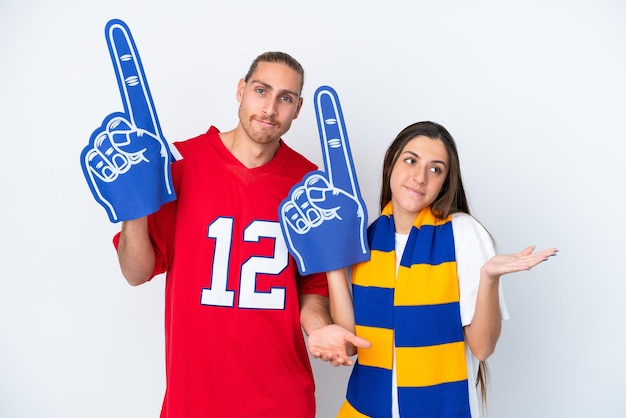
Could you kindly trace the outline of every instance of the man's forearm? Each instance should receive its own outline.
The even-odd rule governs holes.
[[[134,286],[144,283],[150,279],[154,270],[155,260],[154,249],[151,242],[148,230],[147,216],[137,219],[123,222],[118,248],[118,258],[121,270],[128,283]]]
[[[300,295],[300,318],[302,327],[307,335],[314,330],[333,323],[330,314],[329,298],[324,296],[312,294]]]

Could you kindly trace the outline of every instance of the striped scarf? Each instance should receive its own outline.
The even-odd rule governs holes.
[[[357,335],[372,341],[372,348],[360,350],[348,384],[347,399],[339,413],[338,418],[391,417],[392,365],[395,354],[400,417],[447,418],[470,418],[470,412],[464,338],[460,316],[459,291],[451,216],[442,220],[436,218],[428,206],[419,213],[410,232],[396,277],[395,230],[391,203],[388,203],[381,215],[368,229],[368,238],[371,250],[371,260],[354,266],[352,279]]]

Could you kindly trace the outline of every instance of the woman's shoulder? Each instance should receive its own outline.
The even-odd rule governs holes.
[[[452,214],[452,221],[454,225],[463,226],[482,226],[478,220],[471,215],[467,213],[463,212],[459,212]]]
[[[489,232],[486,229],[478,220],[469,214],[462,212],[457,212],[452,215],[452,224],[455,237],[462,237],[460,236],[468,237],[470,236],[491,239]]]

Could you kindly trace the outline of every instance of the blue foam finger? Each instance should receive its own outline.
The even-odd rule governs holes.
[[[279,206],[279,219],[289,251],[293,255],[301,274],[309,274],[334,270],[352,265],[369,259],[369,249],[366,236],[367,222],[367,213],[365,204],[361,196],[340,104],[336,92],[328,86],[322,86],[315,92],[315,106],[325,171],[315,171],[307,174],[301,182],[293,186],[288,196]],[[293,209],[306,206],[306,212]]]
[[[162,205],[176,199],[172,183],[170,166],[172,161],[172,156],[167,142],[162,133],[138,51],[127,25],[119,19],[113,19],[106,24],[105,35],[123,103],[124,111],[112,113],[104,118],[103,124],[92,133],[89,143],[81,152],[81,168],[96,201],[105,208],[111,222],[116,222],[139,218],[155,212]]]

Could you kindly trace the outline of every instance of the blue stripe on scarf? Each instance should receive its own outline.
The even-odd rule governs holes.
[[[399,306],[395,307],[395,341],[397,347],[409,347],[428,346],[463,341],[464,337],[462,327],[449,327],[450,322],[461,324],[459,302],[454,302],[449,304],[418,306]]]
[[[407,242],[400,264],[406,267],[417,264],[423,264],[438,265],[444,262],[455,261],[455,256],[454,247],[446,244],[453,241],[453,236],[452,223],[450,222],[438,226],[424,225],[417,231],[412,231]],[[433,243],[430,245],[421,247],[419,252],[414,251],[417,242],[422,242]],[[417,230],[413,225],[412,229]]]
[[[362,413],[372,417],[378,417],[382,418],[391,417],[391,390],[387,391],[382,389],[391,387],[392,374],[391,370],[361,365],[357,362],[354,366],[347,390],[346,398],[352,406]],[[368,385],[359,385],[359,382],[368,382]]]
[[[369,240],[371,250],[377,250],[383,252],[390,252],[395,250],[395,227],[393,221],[393,216],[390,217],[382,216],[372,223],[368,229],[368,242]]]
[[[360,304],[355,304],[355,320],[357,324],[367,326],[391,329],[393,328],[393,311],[388,308],[393,306],[394,293],[394,289],[389,288],[371,287],[366,287],[353,285],[353,290],[354,298],[359,300]]]
[[[457,382],[445,383],[435,386],[418,388],[412,387],[398,387],[398,395],[401,417],[469,417],[471,414],[469,404],[468,384],[467,380]]]

